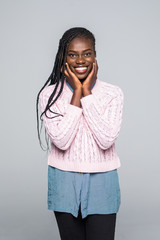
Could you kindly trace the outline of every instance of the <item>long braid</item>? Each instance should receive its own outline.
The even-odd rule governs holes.
[[[40,137],[40,133],[42,128],[42,123],[43,121],[42,116],[44,113],[46,117],[49,118],[46,113],[48,109],[51,113],[54,113],[58,115],[50,118],[61,116],[59,115],[64,116],[63,115],[59,113],[53,112],[50,108],[57,100],[61,94],[63,90],[65,77],[64,70],[65,70],[65,66],[67,55],[67,50],[70,43],[73,39],[77,37],[81,37],[89,39],[91,39],[93,45],[94,51],[95,49],[95,38],[93,34],[88,30],[86,28],[80,27],[75,27],[67,30],[59,41],[59,45],[54,64],[53,69],[49,77],[44,85],[40,90],[37,96],[36,103],[37,123],[38,138],[40,143],[40,145],[43,150],[47,150],[50,148],[44,149],[43,149],[42,144]],[[41,124],[40,132],[39,129],[39,114],[38,110],[39,96],[42,90],[47,86],[54,85],[55,83],[56,85],[53,91],[48,100],[48,102],[46,106],[44,111],[43,111],[40,116]],[[59,91],[56,97],[55,96],[58,87],[60,82],[61,82],[61,86]],[[48,146],[48,142],[46,134],[46,128],[45,130],[45,137],[47,144],[47,148]],[[61,66],[62,68],[62,73],[61,70]],[[54,96],[55,98],[53,101]]]

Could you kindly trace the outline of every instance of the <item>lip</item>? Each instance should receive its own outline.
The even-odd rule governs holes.
[[[83,74],[87,72],[88,68],[88,66],[77,66],[79,67],[74,67],[75,71],[80,74]]]

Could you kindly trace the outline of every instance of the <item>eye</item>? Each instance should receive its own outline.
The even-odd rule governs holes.
[[[70,57],[73,58],[77,55],[75,54],[69,54]]]
[[[89,53],[85,53],[85,56],[90,56],[91,54],[91,52],[87,52]]]

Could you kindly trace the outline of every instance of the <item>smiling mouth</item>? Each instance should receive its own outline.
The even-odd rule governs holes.
[[[87,67],[79,67],[75,68],[75,71],[80,74],[82,74],[86,72],[87,71]]]

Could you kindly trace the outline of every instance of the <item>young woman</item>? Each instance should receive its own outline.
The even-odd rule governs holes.
[[[38,119],[38,103],[40,103],[41,112],[41,119],[44,124],[46,132],[49,137],[51,149],[48,158],[48,209],[53,211],[55,215],[61,239],[64,240],[113,240],[115,235],[116,216],[120,206],[121,200],[119,181],[117,170],[120,166],[120,160],[115,149],[115,142],[119,134],[122,120],[123,98],[123,93],[120,87],[101,80],[97,78],[98,66],[96,58],[95,41],[94,35],[88,30],[82,27],[76,27],[68,30],[64,33],[59,43],[59,48],[56,57],[53,70],[47,81],[38,94],[37,99],[37,121]],[[39,130],[39,120],[38,122],[38,134],[41,146],[42,147]]]

